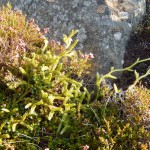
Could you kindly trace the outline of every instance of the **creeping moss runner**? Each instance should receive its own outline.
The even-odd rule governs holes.
[[[49,30],[46,28],[42,30],[35,24],[33,19],[27,22],[21,12],[12,11],[9,3],[7,7],[3,7],[0,11],[0,52],[3,57],[1,58],[0,79],[0,149],[20,149],[24,150],[28,149],[32,150],[43,149],[69,149],[73,150],[80,149],[85,150],[90,149],[97,150],[118,150],[129,149],[134,150],[138,149],[145,150],[149,148],[148,145],[150,135],[149,130],[149,104],[150,90],[137,86],[140,80],[150,74],[150,68],[145,74],[141,76],[132,68],[136,65],[145,61],[150,61],[150,57],[144,60],[138,60],[129,67],[122,69],[117,69],[111,68],[111,71],[105,75],[96,75],[96,83],[97,90],[90,92],[84,85],[84,75],[88,74],[94,57],[92,53],[86,54],[73,50],[79,40],[72,41],[72,37],[79,31],[73,30],[68,36],[64,34],[64,45],[57,41],[48,41],[44,35]],[[116,79],[113,73],[121,71],[130,71],[134,72],[136,79],[133,85],[125,91],[120,90],[115,83],[112,88],[106,84],[105,79]]]

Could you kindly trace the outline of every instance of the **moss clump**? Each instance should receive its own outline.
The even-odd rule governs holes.
[[[125,114],[127,115],[127,119],[131,121],[133,124],[137,124],[144,125],[146,127],[150,128],[150,97],[150,90],[147,89],[142,86],[137,86],[135,87],[129,87],[126,93],[125,102]]]

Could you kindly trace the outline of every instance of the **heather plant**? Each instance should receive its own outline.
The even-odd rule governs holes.
[[[23,16],[21,11],[13,11],[11,6],[8,2],[7,7],[5,7],[3,6],[0,11],[0,53],[2,57],[0,58],[1,67],[5,66],[12,67],[10,66],[20,65],[23,53],[24,54],[25,53],[32,52],[40,48],[44,45],[44,38],[41,32],[40,33],[40,28],[34,23],[34,19],[29,20],[27,23],[26,18],[24,15]]]

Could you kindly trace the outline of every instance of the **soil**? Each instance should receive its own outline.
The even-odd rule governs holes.
[[[137,26],[131,35],[130,39],[127,44],[126,46],[126,50],[124,58],[124,63],[123,67],[127,67],[134,63],[138,58],[141,59],[143,59],[150,58],[150,2],[147,2],[147,12],[144,18],[140,23],[138,27]],[[135,77],[133,72],[124,72],[119,80],[119,83],[122,88],[125,89],[135,81]],[[140,75],[140,76],[146,73],[147,70],[150,69],[150,61],[146,62],[145,62],[138,65],[134,68]],[[150,89],[150,75],[148,76],[142,80],[141,79],[141,84]]]

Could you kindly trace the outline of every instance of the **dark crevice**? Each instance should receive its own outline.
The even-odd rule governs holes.
[[[138,58],[143,59],[150,58],[150,1],[147,1],[147,8],[146,13],[144,18],[137,27],[132,33],[130,38],[126,46],[126,51],[124,57],[124,63],[123,67],[125,68],[125,67],[129,66],[135,62]],[[126,88],[134,82],[135,78],[134,73],[132,72],[124,72],[118,82],[122,88],[126,89]],[[150,61],[146,62],[145,62],[138,65],[134,68],[140,75],[140,76],[146,73],[146,72],[150,67]],[[141,81],[141,84],[148,88],[150,88],[150,76],[148,76]]]

